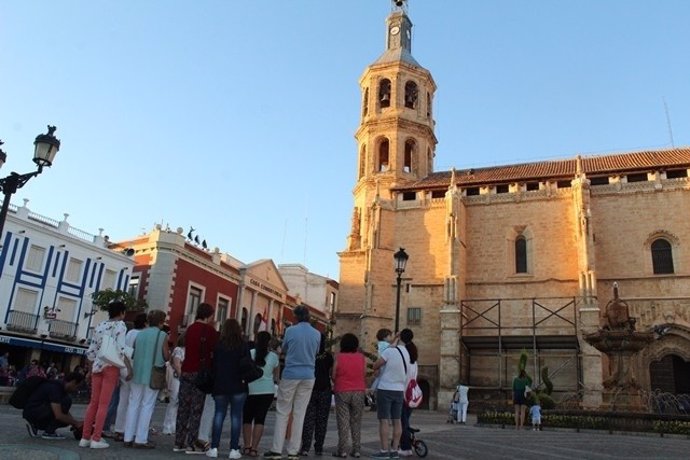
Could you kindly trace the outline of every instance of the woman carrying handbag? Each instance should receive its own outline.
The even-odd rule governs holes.
[[[106,448],[110,445],[101,438],[104,424],[111,397],[120,375],[120,368],[127,367],[127,380],[132,379],[132,368],[125,352],[125,337],[127,330],[124,320],[126,308],[122,302],[113,302],[108,307],[109,319],[100,323],[95,329],[93,338],[86,354],[88,360],[92,363],[90,372],[92,383],[91,398],[86,411],[82,436],[79,447]]]
[[[159,390],[152,382],[155,381],[156,368],[163,370],[164,377],[164,364],[169,358],[168,338],[166,333],[161,331],[166,315],[162,310],[153,310],[148,313],[148,321],[149,327],[140,332],[136,337],[134,351],[134,376],[131,383],[124,438],[125,447],[148,449],[156,447],[148,441],[150,422]]]

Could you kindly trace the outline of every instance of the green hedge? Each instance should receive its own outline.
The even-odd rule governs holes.
[[[567,413],[542,413],[542,426],[546,427],[601,430],[618,431],[654,432],[662,434],[677,434],[690,436],[690,420],[685,416],[683,420],[673,419],[662,416],[656,416],[652,414],[633,414],[599,413],[594,412],[581,414]],[[477,415],[478,424],[509,426],[514,425],[514,413],[506,411],[485,411]],[[529,416],[525,422],[529,424]]]

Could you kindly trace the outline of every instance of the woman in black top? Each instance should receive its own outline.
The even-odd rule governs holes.
[[[242,426],[242,416],[243,408],[248,392],[247,384],[240,379],[240,361],[243,356],[250,356],[248,346],[242,337],[241,327],[236,319],[227,319],[223,325],[219,339],[213,354],[214,386],[212,394],[215,402],[215,412],[213,422],[211,448],[206,455],[210,457],[217,457],[217,450],[219,446],[223,425],[227,412],[228,405],[230,405],[231,431],[230,451],[229,458],[234,459],[242,458],[239,449],[239,439]]]
[[[300,453],[305,455],[309,452],[312,440],[312,435],[314,438],[314,447],[316,455],[322,455],[324,442],[327,428],[332,396],[332,389],[330,376],[334,361],[332,353],[326,350],[326,336],[321,333],[321,339],[319,353],[316,358],[315,367],[315,381],[310,400],[306,412],[303,427],[302,441]]]

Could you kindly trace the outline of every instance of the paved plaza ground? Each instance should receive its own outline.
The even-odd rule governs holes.
[[[569,430],[520,431],[474,426],[473,418],[468,425],[452,425],[445,423],[446,413],[418,411],[413,414],[413,425],[421,429],[418,437],[428,443],[429,451],[428,459],[525,459],[532,460],[557,459],[690,459],[690,439],[678,437],[661,437],[654,435],[611,434],[600,432],[577,432]],[[29,438],[19,411],[7,405],[0,405],[0,460],[147,459],[207,458],[203,456],[193,456],[172,452],[173,440],[171,436],[153,435],[149,438],[158,446],[153,450],[125,449],[121,443],[113,443],[112,448],[101,450],[79,449],[75,440],[50,441]],[[378,447],[377,423],[374,413],[366,411],[362,429],[363,459],[373,453]],[[335,417],[331,414],[323,459],[330,458],[336,443]],[[268,416],[266,431],[261,443],[260,453],[268,449],[271,440],[274,415],[272,411]],[[229,418],[227,418],[218,458],[227,458],[229,447]],[[154,429],[160,429],[165,406],[161,404],[156,409],[152,423]],[[77,405],[72,412],[81,417],[86,406]]]

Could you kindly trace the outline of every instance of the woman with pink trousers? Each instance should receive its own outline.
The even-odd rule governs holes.
[[[86,354],[87,358],[91,363],[91,397],[85,416],[82,437],[79,443],[79,447],[89,447],[94,449],[110,447],[106,441],[101,439],[104,424],[112,394],[120,375],[120,368],[113,365],[99,358],[98,353],[103,345],[103,338],[110,335],[116,344],[116,348],[126,365],[127,369],[127,380],[132,378],[132,369],[125,352],[125,336],[128,331],[123,320],[125,315],[126,307],[122,302],[113,302],[108,307],[109,319],[101,322],[94,331],[94,337]]]

